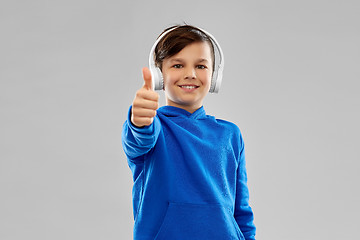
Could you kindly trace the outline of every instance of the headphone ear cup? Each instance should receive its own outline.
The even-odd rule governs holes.
[[[216,66],[213,73],[211,81],[211,85],[209,91],[211,93],[218,93],[221,85],[223,72],[223,66],[224,65],[220,64]]]
[[[213,73],[212,79],[211,81],[211,85],[209,91],[211,93],[218,93],[221,85],[223,73],[223,66],[221,63],[220,65],[216,67]]]
[[[214,93],[215,85],[216,87],[217,75],[217,71],[216,68],[213,72],[212,76],[211,81],[209,92],[212,93]]]
[[[163,88],[163,76],[161,70],[157,67],[153,67],[149,70],[151,71],[152,79],[152,86],[154,90],[162,90]]]

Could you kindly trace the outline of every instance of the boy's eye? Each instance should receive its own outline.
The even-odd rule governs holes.
[[[176,68],[181,68],[183,66],[181,64],[177,64],[172,67]]]
[[[198,65],[197,68],[201,69],[205,69],[207,67],[203,65]]]

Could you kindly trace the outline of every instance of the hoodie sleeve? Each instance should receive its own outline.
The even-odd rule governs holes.
[[[130,107],[128,114],[127,120],[125,122],[123,126],[122,133],[122,143],[124,151],[129,160],[134,160],[139,157],[147,153],[154,147],[160,132],[161,126],[159,118],[156,115],[152,124],[148,126],[142,127],[141,128],[134,126],[131,122],[131,111],[132,107]]]
[[[253,222],[254,218],[252,209],[249,205],[249,192],[247,184],[247,174],[246,169],[245,158],[244,143],[240,135],[241,143],[241,149],[239,157],[239,163],[237,171],[236,195],[235,204],[235,210],[234,217],[246,240],[255,240],[255,236],[256,228]]]

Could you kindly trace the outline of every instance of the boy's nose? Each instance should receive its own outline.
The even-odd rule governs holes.
[[[196,77],[196,73],[195,69],[191,68],[187,68],[185,72],[185,79],[195,79]]]

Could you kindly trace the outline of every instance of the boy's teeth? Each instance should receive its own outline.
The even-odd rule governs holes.
[[[192,89],[196,87],[197,86],[180,86],[183,88]]]

